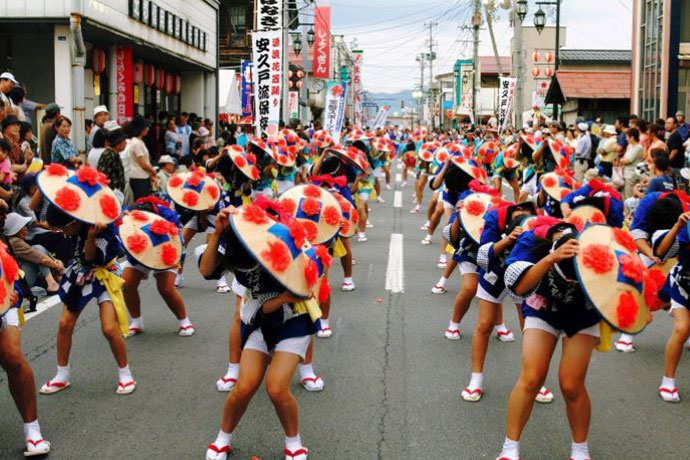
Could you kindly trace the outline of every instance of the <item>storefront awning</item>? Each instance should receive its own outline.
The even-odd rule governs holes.
[[[631,99],[631,71],[558,71],[551,81],[545,100],[545,104],[563,104],[570,99]]]

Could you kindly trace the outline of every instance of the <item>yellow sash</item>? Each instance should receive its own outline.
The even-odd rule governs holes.
[[[455,249],[452,245],[448,244],[445,249],[446,253],[452,255],[455,253]]]
[[[313,297],[304,301],[296,303],[294,306],[294,312],[298,314],[303,314],[308,313],[312,322],[315,322],[322,317],[322,313],[318,303]]]
[[[333,249],[333,257],[336,258],[340,258],[346,255],[347,251],[341,239],[342,238],[337,238],[334,244]]]
[[[19,324],[20,328],[23,327],[26,322],[25,315],[21,304],[19,307],[17,308],[18,312],[18,316]],[[20,268],[19,273],[20,278],[24,278],[25,277],[25,273]]]
[[[121,332],[125,338],[129,333],[128,320],[125,303],[122,290],[124,282],[124,280],[106,267],[99,266],[95,268],[93,272],[95,277],[104,285],[110,297],[116,313],[117,320],[120,326]],[[112,261],[108,266],[114,265]]]
[[[612,339],[611,337],[612,333],[612,329],[606,321],[602,320],[599,324],[600,332],[600,338],[599,342],[595,347],[596,351],[605,352],[611,351],[612,347]]]

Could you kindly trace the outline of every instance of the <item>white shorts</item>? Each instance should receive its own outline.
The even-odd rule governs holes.
[[[19,328],[19,323],[18,308],[10,308],[5,314],[4,316],[0,317],[0,331],[6,328],[11,326]]]
[[[274,352],[278,351],[295,354],[304,359],[309,345],[311,336],[302,336],[282,340],[276,344]],[[259,328],[251,333],[246,342],[243,349],[251,349],[259,351],[267,355],[272,356],[272,353],[269,353],[267,345]]]
[[[494,297],[483,288],[479,282],[477,289],[476,297],[483,300],[500,305],[502,304],[503,300],[508,294],[508,290],[504,288],[504,289],[498,297]]]
[[[367,191],[365,192],[358,192],[357,196],[362,203],[368,202],[371,194],[371,191]]]
[[[537,329],[542,330],[558,338],[565,333],[561,330],[558,330],[554,328],[545,321],[540,318],[529,316],[524,319],[524,330],[531,329]],[[599,338],[600,336],[599,324],[596,324],[580,331],[576,334],[584,334]]]
[[[233,280],[231,284],[231,288],[233,292],[237,295],[241,297],[246,297],[247,290],[245,286],[238,282],[236,278],[233,278]]]
[[[478,274],[479,269],[477,265],[471,262],[467,261],[462,261],[459,266],[461,275],[470,274]]]
[[[172,273],[177,274],[177,269],[173,268],[162,270],[153,270],[140,264],[136,263],[133,264],[126,260],[122,264],[122,269],[130,268],[140,272],[143,276],[142,275],[142,279],[148,279],[151,272],[154,272],[154,277],[158,274],[168,272]]]
[[[669,314],[674,310],[684,308],[682,309],[686,309],[688,308],[684,305],[672,299],[671,300],[671,305],[669,310]]]

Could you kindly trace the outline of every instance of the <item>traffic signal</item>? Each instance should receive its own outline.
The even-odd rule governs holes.
[[[288,86],[289,90],[294,90],[292,91],[298,90],[302,88],[302,80],[305,75],[303,68],[300,66],[290,64],[289,68],[288,77],[289,77],[288,82]]]

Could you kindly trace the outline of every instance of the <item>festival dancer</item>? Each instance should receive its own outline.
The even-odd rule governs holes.
[[[34,374],[21,349],[20,329],[23,317],[21,310],[22,297],[18,294],[22,291],[17,288],[16,282],[19,278],[19,267],[16,261],[7,251],[5,243],[0,243],[0,260],[2,271],[0,282],[3,286],[4,297],[0,305],[0,365],[6,372],[10,391],[24,424],[24,432],[26,445],[25,456],[47,455],[50,451],[51,443],[43,438],[38,419]]]
[[[195,327],[188,318],[185,303],[175,286],[175,279],[182,254],[182,245],[179,234],[180,230],[179,216],[167,203],[153,196],[139,198],[135,203],[132,211],[125,214],[122,222],[118,227],[119,236],[127,253],[126,259],[123,265],[122,278],[124,279],[123,294],[130,315],[129,336],[142,333],[144,327],[138,288],[141,281],[147,279],[152,272],[155,279],[158,292],[178,321],[178,334],[183,337],[192,336],[195,332]]]
[[[257,206],[248,205],[239,212],[227,207],[218,214],[214,232],[200,261],[200,271],[204,277],[212,278],[227,270],[232,270],[240,283],[247,288],[247,302],[241,307],[243,349],[237,383],[228,396],[224,407],[221,428],[214,442],[208,445],[206,460],[225,460],[230,452],[233,433],[253,396],[265,377],[267,391],[285,431],[285,460],[307,460],[308,450],[302,445],[299,433],[298,410],[297,402],[290,390],[291,379],[300,361],[305,358],[311,335],[316,331],[320,313],[303,300],[310,295],[318,277],[319,264],[302,250],[304,234],[299,235],[298,229],[304,229],[296,221],[288,227],[272,220],[266,212]]]
[[[101,328],[104,336],[109,343],[118,367],[118,382],[116,391],[117,395],[127,395],[135,391],[137,385],[129,368],[124,338],[128,333],[128,324],[125,304],[122,295],[123,280],[115,274],[117,258],[121,251],[121,245],[111,225],[121,214],[120,205],[111,189],[107,185],[107,177],[91,167],[83,166],[75,173],[58,164],[52,164],[36,178],[41,191],[50,203],[47,213],[47,220],[50,225],[77,239],[75,261],[65,269],[60,283],[59,296],[64,305],[57,335],[57,355],[58,367],[56,376],[41,387],[40,393],[49,395],[70,387],[70,371],[69,360],[74,329],[79,316],[90,301],[95,298],[100,310]]]

